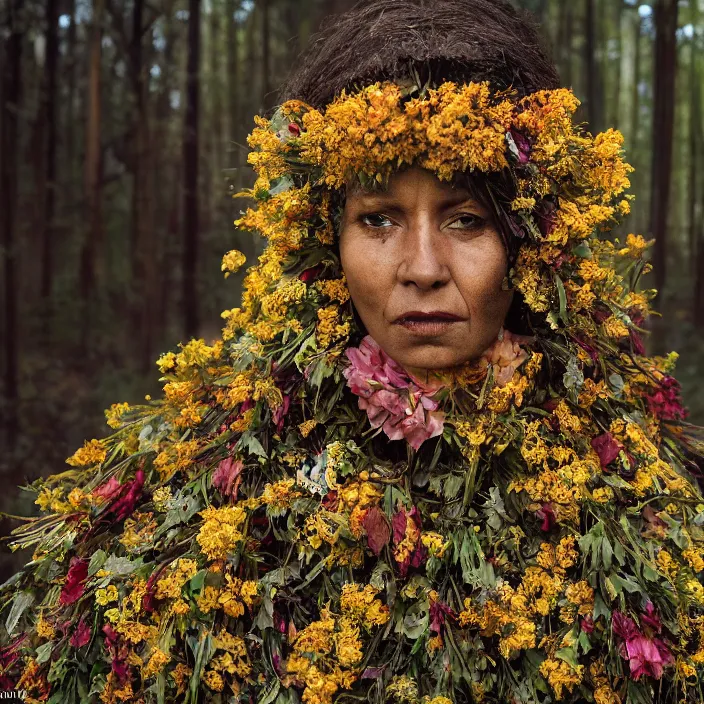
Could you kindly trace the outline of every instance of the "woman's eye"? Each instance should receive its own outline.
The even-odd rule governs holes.
[[[393,224],[389,218],[379,213],[370,213],[360,216],[360,221],[365,225],[374,228],[382,228],[391,226]]]
[[[468,213],[464,213],[449,223],[447,227],[451,229],[478,229],[485,225],[485,219],[478,215]]]

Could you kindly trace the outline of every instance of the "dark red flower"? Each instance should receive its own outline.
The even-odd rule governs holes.
[[[406,512],[402,506],[392,519],[393,541],[396,545],[405,538],[408,520],[414,522],[419,537],[422,525],[419,511],[416,506],[413,506],[410,512]],[[397,560],[400,576],[405,577],[409,567],[416,567],[421,565],[427,556],[427,550],[418,539],[415,548],[400,563]]]
[[[295,123],[291,122],[293,123],[289,123],[288,127],[288,131],[296,137],[298,137],[299,136],[301,131],[299,126]]]
[[[22,634],[6,646],[0,649],[0,679],[0,690],[5,691],[15,689],[17,680],[19,679],[19,672],[14,676],[9,674],[12,667],[19,658],[19,649],[23,642],[28,638],[28,634]]]
[[[612,461],[616,459],[623,448],[622,444],[614,438],[615,437],[609,432],[604,433],[591,439],[591,445],[598,455],[602,468],[606,468]]]
[[[365,514],[362,524],[367,534],[367,542],[370,549],[378,556],[385,545],[388,543],[391,531],[388,521],[384,512],[378,506],[373,506]]]
[[[430,623],[429,627],[431,632],[438,634],[440,634],[445,622],[446,616],[454,617],[454,611],[446,604],[440,601],[435,601],[430,604],[429,614],[430,616]]]
[[[286,620],[282,614],[276,610],[275,610],[273,614],[274,627],[281,633],[286,633],[287,629]]]
[[[321,506],[327,510],[332,511],[336,511],[338,504],[338,494],[336,490],[331,490],[323,497],[321,502]]]
[[[290,396],[287,394],[283,394],[283,401],[282,405],[278,406],[274,412],[273,411],[272,419],[276,427],[277,433],[280,433],[283,428],[285,418],[288,412],[290,405]]]
[[[583,340],[577,336],[574,336],[574,340],[587,352],[592,360],[596,364],[598,361],[598,353],[595,347]]]
[[[629,333],[633,351],[636,355],[645,355],[646,352],[644,344],[640,333],[631,327],[629,327]],[[637,308],[629,308],[628,313],[631,320],[636,327],[642,327],[645,321],[645,319]]]
[[[89,643],[91,638],[91,629],[85,614],[80,620],[70,639],[70,644],[75,648],[79,648]]]
[[[156,582],[167,567],[167,564],[163,564],[162,566],[155,570],[150,576],[145,586],[145,592],[142,601],[142,607],[146,612],[150,613],[154,611],[154,606],[156,586]]]
[[[123,485],[123,490],[121,495],[108,510],[115,515],[116,521],[120,521],[128,516],[132,513],[141,493],[145,478],[144,471],[140,468],[135,474],[135,478],[131,481]]]
[[[542,519],[541,530],[545,532],[549,532],[552,529],[556,522],[556,514],[550,503],[543,503],[541,508],[536,513],[536,517]]]
[[[126,645],[122,642],[119,634],[114,630],[110,624],[106,624],[102,629],[105,635],[105,645],[112,659],[111,669],[116,676],[120,687],[129,677],[129,667],[127,663],[128,649]]]
[[[588,634],[592,633],[594,629],[594,622],[592,616],[588,615],[581,618],[580,627],[582,631]]]
[[[88,574],[88,560],[74,556],[69,563],[69,569],[59,599],[60,605],[68,605],[73,603],[79,599],[84,592],[86,582]]]
[[[652,602],[648,601],[644,612],[642,612],[640,617],[641,625],[645,626],[651,629],[655,634],[659,634],[661,632],[662,626],[660,618]]]
[[[315,280],[319,274],[323,271],[325,265],[319,264],[315,266],[305,270],[299,275],[299,279],[305,283],[307,283],[312,280]]]
[[[557,204],[551,199],[546,198],[541,200],[533,211],[540,231],[546,237],[550,235],[556,226],[556,220]]]

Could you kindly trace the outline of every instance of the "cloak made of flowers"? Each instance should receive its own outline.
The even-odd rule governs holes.
[[[568,90],[544,91],[522,98],[490,91],[488,84],[446,84],[434,89],[377,84],[339,98],[322,113],[296,101],[283,104],[270,121],[259,118],[250,140],[257,182],[248,194],[257,202],[236,224],[267,237],[269,246],[246,275],[242,306],[225,312],[222,338],[211,345],[194,339],[159,357],[164,395],[141,405],[115,404],[105,414],[114,434],[87,442],[68,461],[71,469],[33,484],[41,514],[14,531],[14,547],[32,547],[33,559],[1,588],[4,628],[0,645],[1,686],[25,690],[25,702],[219,702],[328,704],[351,697],[413,704],[479,702],[699,702],[704,653],[704,507],[696,458],[703,454],[701,430],[686,423],[672,371],[677,356],[647,357],[640,337],[653,292],[638,290],[646,241],[630,234],[623,244],[598,237],[629,209],[627,167],[621,157],[621,135],[613,130],[593,137],[571,122],[578,102]],[[382,187],[393,170],[415,162],[447,180],[459,171],[508,172],[517,189],[509,208],[507,250],[519,241],[507,279],[523,298],[527,336],[508,330],[477,360],[422,381],[410,377],[357,328],[334,240],[346,183],[357,177],[365,188]],[[226,276],[245,262],[235,249],[222,259]]]

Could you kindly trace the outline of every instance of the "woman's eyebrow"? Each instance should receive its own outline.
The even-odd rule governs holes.
[[[400,196],[387,192],[368,192],[358,191],[355,195],[354,201],[358,201],[359,207],[372,207],[376,205],[387,207],[391,205],[401,207],[401,200]],[[481,209],[480,203],[468,192],[460,192],[458,193],[453,193],[443,197],[438,204],[438,209],[442,211],[464,204],[468,204]]]

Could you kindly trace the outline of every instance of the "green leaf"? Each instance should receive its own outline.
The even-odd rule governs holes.
[[[262,691],[261,697],[257,700],[257,704],[271,704],[278,695],[280,688],[280,681],[278,677],[269,677],[269,686]]]
[[[579,665],[577,657],[577,653],[573,647],[568,647],[559,649],[555,653],[555,657],[556,657],[568,663],[572,668],[576,670]]]
[[[246,431],[241,437],[237,443],[238,447],[245,448],[252,454],[266,458],[267,455],[259,440],[250,431]]]
[[[138,568],[142,566],[143,562],[142,558],[139,558],[133,561],[125,557],[118,557],[114,555],[110,555],[105,561],[102,568],[107,571],[112,575],[117,576],[123,576],[131,574]]]
[[[592,251],[589,246],[584,240],[579,245],[573,248],[573,253],[577,256],[583,258],[588,259],[592,258]]]
[[[37,663],[41,664],[48,661],[51,655],[51,651],[54,643],[50,641],[36,648],[36,659]]]
[[[268,628],[273,628],[274,624],[273,619],[273,603],[271,599],[268,595],[265,595],[261,606],[254,621],[254,624],[261,632]]]
[[[21,591],[16,594],[13,600],[12,607],[6,621],[6,629],[10,635],[13,633],[23,613],[31,606],[35,603],[35,596],[32,592],[26,591]]]
[[[555,272],[554,277],[554,281],[557,289],[559,301],[559,317],[566,323],[568,322],[567,313],[567,298],[563,283],[560,277]]]
[[[577,394],[581,388],[584,382],[584,377],[582,371],[579,367],[578,362],[576,357],[570,356],[567,366],[566,371],[563,376],[563,384],[568,391],[570,390]]]
[[[443,486],[443,494],[446,499],[452,499],[456,497],[462,487],[464,480],[462,476],[451,474],[445,478]]]
[[[107,558],[107,554],[104,550],[100,549],[93,554],[89,563],[88,570],[88,575],[89,577],[93,576],[102,568],[104,563]]]

